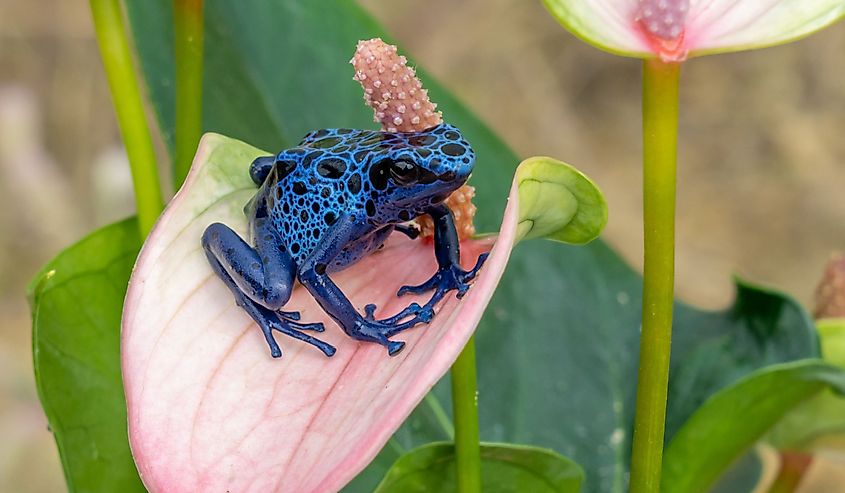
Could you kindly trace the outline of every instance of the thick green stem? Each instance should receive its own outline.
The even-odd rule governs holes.
[[[91,8],[99,46],[117,115],[118,121],[131,168],[139,226],[142,237],[146,236],[152,228],[163,207],[162,197],[155,154],[151,136],[145,117],[143,102],[134,70],[119,0],[90,0]]]
[[[813,457],[811,454],[800,452],[780,451],[780,464],[777,475],[768,490],[768,493],[792,493],[796,491],[812,463]]]
[[[188,173],[201,135],[202,123],[202,85],[203,79],[204,11],[203,0],[173,0],[175,31],[176,98],[175,103],[175,153],[172,171],[175,188],[180,187]]]
[[[472,337],[451,368],[451,378],[453,409],[455,428],[455,440],[457,475],[457,492],[462,493],[481,493],[481,467],[479,433],[475,351],[474,342],[474,337]]]
[[[660,485],[671,340],[674,276],[674,235],[677,131],[678,119],[678,84],[680,65],[647,59],[643,66],[643,145],[644,245],[644,280],[643,311],[630,483],[631,493],[647,493],[659,491]]]

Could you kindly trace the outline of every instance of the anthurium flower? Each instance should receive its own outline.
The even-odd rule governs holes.
[[[587,42],[612,53],[643,58],[659,56],[666,61],[678,61],[694,56],[759,48],[788,42],[810,34],[827,26],[845,15],[845,4],[840,0],[550,0],[544,0],[545,5],[564,27]]]
[[[381,346],[351,340],[329,319],[303,287],[297,287],[285,309],[301,311],[303,321],[324,323],[328,329],[319,336],[338,350],[331,359],[308,344],[282,337],[284,357],[271,359],[261,333],[209,267],[199,240],[207,225],[220,220],[243,235],[248,223],[241,209],[256,191],[246,167],[264,151],[219,135],[204,136],[187,181],[165,211],[144,246],[133,273],[124,308],[122,338],[122,360],[131,448],[141,476],[149,491],[184,492],[207,491],[337,491],[368,464],[413,409],[451,365],[474,330],[504,270],[512,247],[519,239],[539,234],[581,244],[597,236],[606,219],[605,203],[595,186],[576,170],[548,158],[531,158],[518,168],[499,234],[461,242],[462,259],[469,268],[481,252],[491,254],[468,293],[460,300],[452,296],[440,305],[432,322],[400,334],[407,346],[398,356],[388,357]],[[380,306],[380,316],[394,313],[409,302],[395,295],[400,286],[425,280],[437,269],[430,240],[413,240],[393,234],[384,249],[333,276],[360,312],[370,302]]]

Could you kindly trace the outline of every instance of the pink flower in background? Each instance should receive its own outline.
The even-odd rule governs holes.
[[[643,58],[657,56],[666,61],[683,61],[686,57],[765,47],[791,41],[810,34],[827,26],[845,15],[845,3],[841,0],[550,0],[544,0],[546,7],[566,28],[585,41],[612,53]]]

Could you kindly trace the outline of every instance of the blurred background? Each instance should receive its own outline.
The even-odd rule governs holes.
[[[814,288],[831,253],[845,246],[845,22],[802,41],[771,49],[694,60],[684,66],[681,88],[677,273],[679,295],[691,303],[710,308],[725,307],[733,297],[732,274],[786,291],[812,309]],[[35,392],[30,353],[30,318],[24,294],[26,283],[48,259],[91,230],[132,213],[130,177],[99,56],[87,2],[59,0],[0,0],[0,315],[0,491],[29,493],[65,490],[60,464]],[[610,218],[604,237],[634,266],[641,269],[640,68],[637,61],[604,54],[574,39],[548,15],[538,0],[431,0],[423,4],[409,0],[362,0],[363,5],[379,18],[411,59],[447,85],[521,155],[550,155],[578,166],[599,184],[609,201]],[[802,491],[841,491],[842,483],[825,483],[836,463],[819,463]]]

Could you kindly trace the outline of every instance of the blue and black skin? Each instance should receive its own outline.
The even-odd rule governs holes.
[[[281,357],[281,351],[273,335],[274,330],[313,345],[331,357],[336,348],[305,333],[325,331],[322,323],[301,323],[299,313],[281,310],[290,298],[296,278],[349,336],[355,339],[384,345],[392,356],[403,350],[404,342],[390,340],[396,333],[433,319],[435,305],[454,289],[461,298],[486,258],[484,253],[469,272],[461,268],[458,238],[452,214],[442,201],[467,180],[474,166],[475,154],[458,129],[445,123],[423,131],[406,133],[345,129],[324,129],[309,133],[296,147],[253,160],[249,175],[260,189],[244,210],[249,219],[250,244],[223,223],[210,224],[203,234],[202,244],[212,268],[233,292],[237,303],[258,323],[274,357]],[[435,292],[423,306],[413,302],[391,318],[374,319],[375,305],[367,305],[362,316],[329,276],[381,248],[391,232],[399,231],[415,239],[418,232],[404,223],[425,213],[432,217],[435,225],[434,248],[439,270],[422,285],[402,287],[397,294]]]

